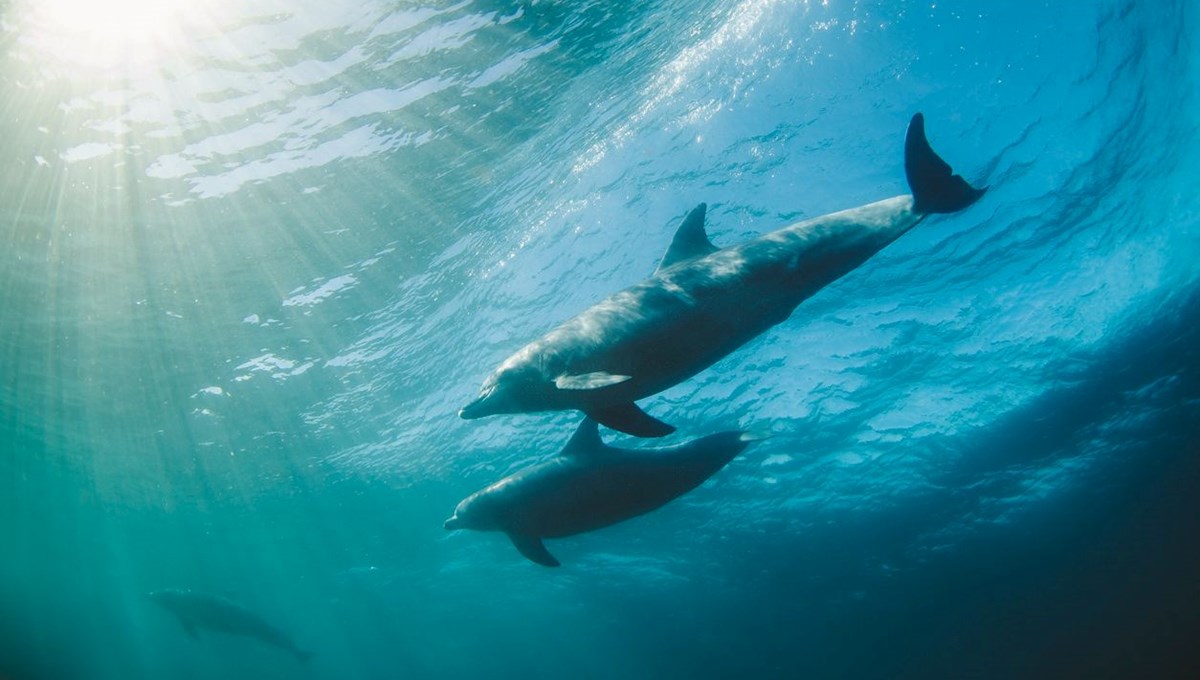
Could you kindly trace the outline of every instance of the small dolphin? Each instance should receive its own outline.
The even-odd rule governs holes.
[[[686,380],[787,318],[801,302],[852,270],[933,213],[954,213],[974,203],[987,190],[973,188],[933,151],[927,140],[921,113],[912,118],[905,142],[905,171],[912,193],[793,224],[739,245],[718,249],[708,240],[704,225],[706,206],[702,203],[684,219],[654,275],[596,304],[511,355],[484,380],[478,398],[460,410],[461,418],[472,419],[496,414],[577,409],[610,428],[641,437],[665,436],[676,428],[645,413],[634,402]]]
[[[448,530],[465,529],[505,532],[521,554],[535,563],[556,568],[561,563],[546,550],[542,539],[568,536],[608,526],[654,510],[701,484],[733,459],[752,442],[761,438],[745,432],[724,432],[699,438],[674,447],[633,451],[607,446],[601,441],[596,421],[586,417],[559,456],[549,461],[521,470],[464,499],[443,526]]]
[[[291,652],[302,662],[308,661],[312,654],[301,650],[281,631],[264,620],[256,614],[225,598],[213,595],[178,589],[167,589],[149,593],[148,597],[175,615],[189,635],[198,638],[198,627],[213,631],[253,638]]]

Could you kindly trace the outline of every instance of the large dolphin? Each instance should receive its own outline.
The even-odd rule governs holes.
[[[282,632],[256,614],[225,598],[184,589],[167,589],[148,593],[151,599],[175,615],[189,635],[198,638],[198,629],[203,628],[213,631],[253,638],[290,652],[305,663],[312,655],[300,649]]]
[[[653,437],[670,434],[675,428],[641,411],[634,401],[657,393],[691,377],[786,318],[803,301],[864,262],[931,214],[958,212],[976,201],[986,190],[973,188],[933,151],[926,138],[922,114],[913,116],[905,141],[905,171],[912,193],[800,222],[735,246],[719,249],[710,242],[704,229],[705,203],[686,216],[653,276],[609,297],[515,352],[484,380],[478,398],[459,411],[467,420],[495,414],[578,409],[608,427],[636,436]]]
[[[444,525],[447,530],[465,529],[505,532],[521,554],[537,564],[554,567],[561,563],[546,550],[542,539],[568,536],[604,527],[652,511],[703,483],[759,437],[741,431],[724,432],[699,438],[674,447],[638,450],[621,449],[605,445],[600,438],[596,421],[586,417],[559,456],[551,460],[519,471],[464,499]]]

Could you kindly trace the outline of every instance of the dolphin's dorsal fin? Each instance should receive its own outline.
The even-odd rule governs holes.
[[[576,375],[561,375],[555,379],[555,386],[562,390],[591,390],[618,384],[630,380],[631,376],[614,374],[602,371]]]
[[[677,263],[687,260],[707,255],[718,250],[708,239],[705,228],[706,203],[701,203],[685,217],[656,270],[656,274]]]
[[[634,402],[626,402],[599,408],[589,408],[584,412],[593,419],[610,428],[639,437],[661,437],[673,433],[676,428],[653,417],[644,412]]]
[[[526,534],[510,533],[508,535],[514,546],[524,557],[538,564],[549,567],[560,567],[560,562],[550,554],[544,545],[540,537]]]
[[[585,417],[560,454],[566,456],[588,456],[607,448],[599,436],[597,421],[589,417]]]

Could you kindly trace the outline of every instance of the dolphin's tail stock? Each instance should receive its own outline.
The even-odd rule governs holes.
[[[951,213],[964,209],[980,198],[988,187],[977,189],[968,184],[961,176],[953,174],[951,167],[931,148],[925,134],[923,114],[917,112],[910,121],[905,143],[905,172],[914,197],[914,211],[918,213]]]

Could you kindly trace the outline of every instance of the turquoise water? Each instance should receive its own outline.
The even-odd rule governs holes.
[[[688,1],[629,3],[166,2],[0,4],[0,156],[7,164],[0,197],[0,678],[722,677],[971,678],[1200,677],[1200,507],[1194,495],[1200,480],[1200,225],[1196,7],[1187,1],[1066,3]],[[924,111],[932,144],[968,179],[992,190],[967,212],[931,219],[802,306],[789,320],[698,376],[642,404],[681,429],[672,442],[724,429],[758,427],[774,432],[697,490],[648,517],[548,544],[565,565],[554,571],[525,562],[502,535],[444,531],[441,524],[464,495],[561,449],[579,417],[565,412],[463,421],[455,415],[498,361],[569,315],[652,272],[683,213],[706,200],[711,238],[725,246],[801,219],[903,193],[903,128],[914,111]],[[171,587],[221,594],[264,616],[314,655],[308,663],[246,638],[206,634],[196,641],[144,594]],[[621,447],[645,444],[606,432]]]

